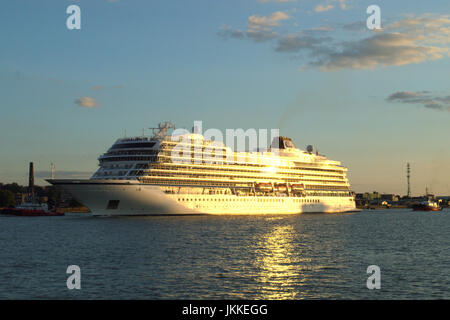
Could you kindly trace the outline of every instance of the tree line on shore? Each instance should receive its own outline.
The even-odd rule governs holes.
[[[20,204],[22,200],[22,195],[29,195],[29,187],[22,186],[15,182],[7,184],[0,183],[0,207],[10,207],[15,206]],[[63,202],[61,190],[57,187],[53,186],[48,186],[44,187],[40,186],[34,186],[34,197],[37,202],[43,202],[47,203],[51,207],[56,207]],[[74,207],[80,207],[83,205],[75,199],[71,198],[66,201],[67,206]]]

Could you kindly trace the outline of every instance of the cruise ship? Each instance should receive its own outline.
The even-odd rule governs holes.
[[[310,145],[305,150],[297,149],[290,138],[281,136],[274,137],[269,148],[255,152],[236,152],[223,144],[216,143],[193,131],[177,135],[169,135],[167,131],[175,128],[171,123],[164,123],[155,128],[152,136],[126,137],[120,138],[103,154],[99,158],[99,168],[90,179],[47,179],[49,183],[59,186],[71,194],[90,209],[93,215],[181,215],[204,214],[226,215],[241,214],[297,214],[307,212],[335,213],[356,211],[354,194],[351,190],[346,174],[347,170],[339,161],[331,160],[315,151]]]

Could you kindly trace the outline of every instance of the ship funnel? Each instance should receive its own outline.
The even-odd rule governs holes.
[[[295,146],[291,139],[287,137],[281,136],[277,137],[274,137],[272,141],[271,148],[276,149],[280,149],[295,148]]]

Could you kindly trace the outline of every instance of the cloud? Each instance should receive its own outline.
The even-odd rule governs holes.
[[[222,25],[217,33],[218,36],[224,40],[227,40],[232,38],[237,39],[243,39],[247,38],[255,42],[261,42],[271,40],[278,37],[279,35],[274,29],[280,26],[282,21],[292,18],[287,14],[281,11],[277,11],[268,16],[252,15],[248,18],[247,27],[244,33],[239,29],[233,28],[227,25]]]
[[[366,31],[367,29],[366,21],[356,21],[343,25],[343,27],[342,28],[347,31]]]
[[[269,16],[265,16],[253,15],[248,18],[248,28],[253,29],[257,29],[267,27],[276,27],[280,25],[279,21],[286,20],[290,18],[290,16],[283,12],[279,11],[273,13]]]
[[[298,0],[257,0],[257,2],[264,3],[284,3],[295,2]]]
[[[421,105],[426,108],[438,111],[446,111],[450,112],[450,95],[444,96],[434,95],[427,91],[412,92],[410,91],[399,91],[394,93],[393,93],[386,98],[386,102],[395,102],[400,103]]]
[[[450,15],[438,15],[429,13],[427,14],[423,14],[419,16],[411,16],[389,24],[387,27],[388,31],[400,32],[415,38],[423,43],[432,44],[448,44],[450,41]]]
[[[334,6],[332,5],[317,5],[314,9],[315,12],[319,13],[323,12],[328,11],[334,8]]]
[[[246,36],[251,39],[255,42],[261,42],[273,39],[280,35],[273,29],[280,26],[280,21],[287,20],[291,17],[284,12],[278,11],[273,13],[269,16],[265,16],[253,15],[248,18],[248,23],[246,32]]]
[[[251,39],[255,42],[261,42],[273,39],[278,37],[279,35],[278,33],[271,30],[269,29],[263,28],[261,29],[248,29],[246,32],[246,36]]]
[[[321,31],[328,32],[333,31],[333,28],[332,27],[328,25],[324,25],[324,26],[312,28],[309,30],[314,31]]]
[[[425,29],[429,31],[444,30],[448,33],[449,30],[447,26],[445,26],[450,24],[450,14],[440,15],[427,13],[417,16],[411,16],[389,24],[389,28],[396,29],[401,29],[399,28],[407,29],[411,29],[418,30]]]
[[[410,16],[387,24],[383,31],[368,31],[363,20],[346,24],[335,30],[329,26],[304,30],[294,33],[280,33],[279,27],[282,21],[290,19],[289,15],[283,12],[278,11],[268,16],[251,15],[248,19],[246,32],[226,26],[219,32],[224,39],[234,38],[249,39],[255,42],[273,41],[277,44],[274,48],[275,52],[292,53],[302,53],[301,58],[305,60],[303,67],[307,66],[317,68],[322,71],[333,71],[345,69],[372,69],[393,66],[401,66],[441,59],[450,55],[448,44],[450,40],[450,15],[427,14],[418,16]],[[347,33],[341,31],[362,31],[352,34],[350,39]],[[346,1],[334,1],[346,8]],[[324,32],[328,33],[330,37],[324,37]]]
[[[318,66],[324,71],[343,69],[341,68],[364,69],[372,69],[377,67],[398,66],[414,63],[419,63],[431,60],[440,59],[450,55],[450,51],[448,47],[448,42],[450,42],[450,15],[425,14],[417,16],[411,16],[390,23],[385,27],[386,32],[379,32],[373,36],[348,42],[343,42],[335,45],[334,51],[328,51],[319,59],[311,64]],[[360,21],[344,24],[343,29],[347,31],[366,31],[365,22]],[[315,54],[320,55],[320,51]]]
[[[218,36],[224,40],[227,40],[231,38],[239,39],[243,39],[244,38],[244,34],[241,30],[237,29],[233,29],[233,28],[227,25],[222,25],[220,29],[217,34]]]
[[[75,104],[76,104],[80,107],[93,108],[99,106],[99,103],[92,98],[90,97],[82,97],[75,100]]]
[[[402,101],[412,99],[416,97],[420,96],[420,93],[414,92],[404,91],[400,91],[392,94],[386,99],[389,101],[395,101],[397,100]]]
[[[313,49],[319,45],[331,39],[329,38],[319,38],[314,36],[308,35],[305,32],[297,34],[289,34],[278,39],[278,43],[275,50],[278,52],[297,52],[304,49]]]
[[[415,41],[414,37],[398,33],[381,33],[370,37],[359,40],[343,42],[339,45],[343,49],[325,50],[323,52],[319,49],[314,54],[320,58],[310,63],[313,65],[318,66],[321,70],[326,71],[337,70],[346,68],[355,69],[373,69],[377,67],[398,66],[414,63],[418,63],[430,60],[442,59],[445,54],[448,54],[448,49],[432,46],[427,46],[421,45]]]
[[[320,4],[315,7],[314,10],[316,13],[320,13],[332,10],[332,9],[336,8],[336,4],[337,5],[343,10],[344,10],[348,9],[347,0],[329,0],[324,4]]]
[[[94,90],[98,90],[102,89],[102,85],[97,85],[91,88]]]
[[[257,2],[264,3],[284,3],[295,2],[298,0],[257,0]]]

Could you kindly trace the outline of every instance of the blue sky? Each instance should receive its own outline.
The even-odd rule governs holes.
[[[0,13],[0,109],[0,182],[26,182],[28,161],[34,161],[38,177],[37,182],[42,184],[52,161],[59,177],[88,177],[97,167],[97,159],[126,129],[128,135],[140,135],[143,128],[151,127],[163,120],[170,120],[178,126],[190,128],[194,120],[203,120],[203,128],[280,128],[282,134],[293,138],[299,148],[311,143],[331,159],[341,160],[348,168],[353,189],[358,192],[375,191],[404,194],[406,190],[406,162],[412,163],[412,194],[423,194],[426,186],[437,194],[450,194],[450,122],[449,75],[450,3],[446,1],[258,0],[211,0],[133,1],[117,0],[43,1],[19,0],[2,3]],[[367,6],[377,4],[381,9],[381,31],[369,31],[365,26]],[[66,9],[71,3],[81,7],[81,30],[68,30]]]

